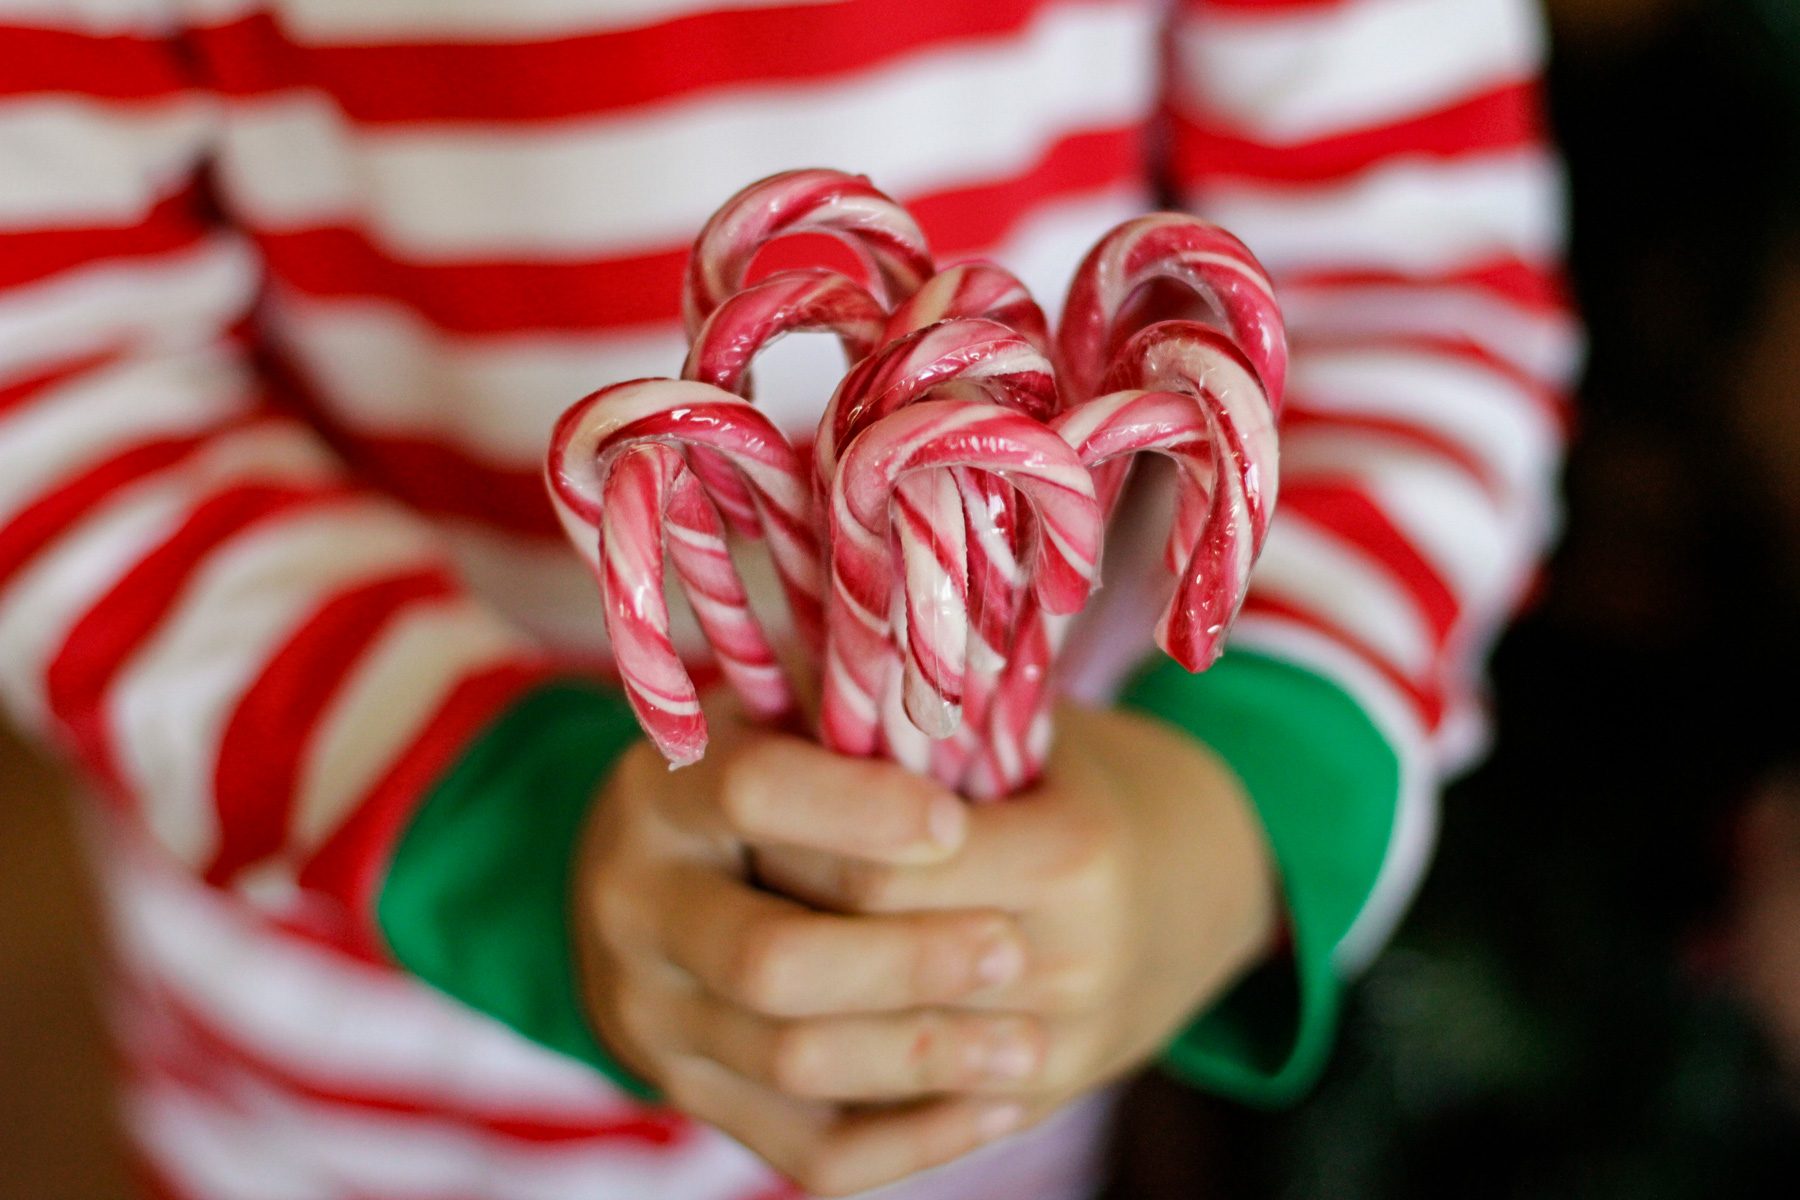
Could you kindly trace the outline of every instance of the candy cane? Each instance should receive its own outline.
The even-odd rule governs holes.
[[[612,457],[605,479],[597,551],[605,626],[626,696],[650,740],[675,768],[700,759],[707,740],[698,694],[670,638],[670,617],[665,589],[665,544],[701,629],[716,652],[721,670],[754,717],[772,721],[792,714],[795,703],[776,656],[755,617],[728,550],[720,517],[676,450],[662,442],[635,443]]]
[[[850,364],[870,354],[881,342],[885,311],[865,289],[843,275],[820,267],[780,272],[727,298],[699,325],[681,373],[683,378],[702,381],[751,399],[750,368],[756,356],[789,332],[825,331],[836,335]],[[757,526],[753,502],[727,463],[698,446],[689,455],[694,468],[735,534],[751,535]]]
[[[1047,322],[1042,310],[1019,279],[999,265],[978,261],[947,267],[926,281],[912,297],[894,309],[887,323],[883,341],[892,341],[942,320],[953,318],[983,318],[1001,324],[1021,335],[1047,357],[1052,352]]]
[[[863,177],[830,170],[810,169],[780,173],[748,186],[725,203],[705,224],[691,251],[683,286],[682,309],[689,338],[697,334],[703,321],[741,287],[759,249],[782,236],[810,232],[830,234],[842,240],[869,269],[889,309],[907,299],[933,273],[934,263],[924,236],[909,213]]]
[[[608,573],[595,532],[607,528],[607,504],[624,504],[636,515],[613,523],[613,543],[639,567],[649,562],[651,543],[660,540],[661,521],[656,510],[643,508],[648,466],[634,466],[626,478],[637,490],[609,495],[606,487],[618,456],[649,443],[682,450],[703,446],[729,461],[747,488],[798,633],[815,650],[822,644],[821,563],[810,485],[800,458],[767,417],[741,398],[698,381],[646,379],[611,386],[589,396],[564,413],[554,429],[545,471],[552,502],[564,529],[608,588]],[[676,490],[672,495],[687,499],[675,527],[678,568],[707,584],[695,587],[696,609],[731,682],[768,677],[763,644],[744,632],[755,625],[740,583],[723,584],[717,577],[733,569],[713,526],[696,510],[691,495]],[[686,670],[654,633],[655,613],[639,604],[645,638],[618,654],[629,692],[635,687],[652,709],[693,692],[670,682]],[[704,746],[704,723],[683,734],[680,713],[678,703],[670,712],[669,744],[686,760]],[[759,712],[780,708],[769,693],[745,696]],[[632,578],[622,570],[615,577],[622,587]],[[627,613],[621,627],[640,620]],[[680,539],[692,532],[694,546]]]
[[[1225,335],[1193,322],[1173,321],[1150,326],[1126,343],[1108,380],[1127,387],[1071,408],[1051,422],[1094,473],[1100,504],[1116,505],[1131,458],[1148,452],[1170,457],[1177,465],[1178,513],[1165,541],[1165,558],[1177,566],[1177,584],[1155,627],[1156,643],[1191,672],[1206,670],[1221,652],[1225,635],[1247,591],[1250,569],[1265,537],[1279,478],[1274,413],[1254,368]],[[1028,596],[1015,648],[986,728],[984,751],[964,783],[975,796],[1014,791],[1041,770],[1050,695],[1048,667],[1067,632],[1066,619],[1033,609]]]
[[[1089,473],[1063,439],[1037,420],[994,404],[962,401],[925,401],[897,409],[867,427],[850,443],[830,483],[831,593],[821,715],[822,736],[828,747],[865,756],[877,748],[885,669],[889,661],[890,603],[896,573],[888,536],[895,493],[908,476],[958,467],[991,472],[1019,490],[1034,512],[1038,534],[1033,545],[1030,592],[1049,613],[1071,613],[1086,599],[1098,550],[1100,519]]]
[[[1287,360],[1285,333],[1272,282],[1246,246],[1228,232],[1199,218],[1179,213],[1156,213],[1125,222],[1108,233],[1086,256],[1072,280],[1058,332],[1058,346],[1065,386],[1078,401],[1096,394],[1117,351],[1135,330],[1131,306],[1154,280],[1167,280],[1188,288],[1223,320],[1228,334],[1252,364],[1277,412],[1284,391]]]
[[[971,544],[984,560],[973,567],[975,577],[985,580],[1017,553],[994,538],[992,524],[1013,525],[1012,490],[980,477],[957,480],[910,479],[901,485],[894,531],[906,569],[902,611],[891,622],[905,655],[900,679],[907,718],[932,739],[946,739],[959,725],[969,658],[970,620],[977,617],[983,637],[993,637],[996,618],[1007,620],[1009,613],[975,613],[969,594]],[[823,492],[837,468],[838,448],[869,424],[924,397],[982,397],[1042,418],[1055,411],[1056,393],[1052,364],[1021,335],[988,319],[944,320],[904,336],[854,368],[829,402],[815,446],[815,477]],[[899,747],[919,743],[891,725],[889,731],[897,759],[945,778],[960,773],[947,746],[932,750],[940,765],[931,769],[914,754],[899,754]],[[990,656],[979,656],[981,668],[991,674]]]

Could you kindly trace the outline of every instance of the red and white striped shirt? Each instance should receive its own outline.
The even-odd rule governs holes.
[[[79,759],[105,794],[134,1078],[133,1122],[172,1192],[202,1197],[748,1197],[773,1194],[767,1170],[720,1136],[634,1102],[592,1072],[461,1009],[386,964],[369,912],[390,847],[420,794],[483,723],[554,668],[603,653],[590,579],[559,537],[538,476],[547,430],[561,408],[601,383],[679,368],[678,280],[687,244],[710,210],[746,181],[816,164],[863,172],[915,211],[941,257],[993,256],[1052,301],[1089,243],[1167,191],[1241,235],[1276,278],[1293,340],[1280,506],[1235,642],[1302,664],[1354,695],[1401,757],[1403,792],[1379,878],[1337,955],[1349,971],[1378,949],[1404,905],[1427,852],[1437,783],[1479,744],[1479,664],[1547,540],[1576,337],[1561,296],[1559,174],[1537,113],[1543,34],[1526,0],[389,0],[0,0],[0,689],[11,717]],[[822,402],[819,345],[782,346],[759,376],[759,397],[796,419]]]

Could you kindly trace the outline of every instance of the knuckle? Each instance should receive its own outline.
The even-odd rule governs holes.
[[[841,901],[854,910],[869,912],[880,910],[887,904],[894,890],[897,872],[885,865],[871,862],[841,859],[838,870],[837,888]]]
[[[753,831],[760,818],[764,779],[767,773],[764,763],[764,752],[755,744],[737,749],[721,766],[718,781],[718,803],[725,820],[733,829],[743,832]]]
[[[806,1025],[789,1024],[778,1027],[771,1036],[768,1053],[768,1075],[770,1083],[778,1090],[796,1097],[810,1098],[816,1096],[823,1088],[821,1056],[818,1052],[817,1040]]]
[[[620,953],[629,942],[632,925],[633,898],[628,890],[617,885],[614,879],[607,877],[595,881],[590,891],[590,910],[594,924],[593,929],[603,947],[615,953]]]
[[[793,956],[797,933],[793,923],[779,918],[765,918],[750,923],[741,932],[732,951],[722,983],[728,997],[754,1010],[777,1016],[783,1005],[788,965]]]

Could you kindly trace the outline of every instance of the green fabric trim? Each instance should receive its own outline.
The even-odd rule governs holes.
[[[377,921],[397,962],[416,977],[547,1047],[587,1062],[635,1095],[651,1098],[652,1090],[623,1069],[600,1045],[584,1015],[571,949],[570,902],[573,852],[594,794],[612,764],[638,733],[625,699],[615,693],[582,683],[552,683],[528,692],[487,728],[425,799],[400,840],[377,904]]]
[[[1255,653],[1231,649],[1203,675],[1194,676],[1165,659],[1141,672],[1124,691],[1122,704],[1155,715],[1197,736],[1222,757],[1241,777],[1265,827],[1285,891],[1293,942],[1291,961],[1258,970],[1180,1035],[1164,1057],[1166,1069],[1193,1084],[1265,1107],[1290,1103],[1306,1093],[1323,1069],[1334,1038],[1342,988],[1331,958],[1374,888],[1392,832],[1400,784],[1399,757],[1359,705],[1336,684],[1290,663]]]

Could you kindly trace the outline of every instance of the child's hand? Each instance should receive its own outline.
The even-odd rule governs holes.
[[[720,1126],[814,1192],[861,1191],[957,1156],[1136,1066],[1257,957],[1268,939],[1274,910],[1272,874],[1254,815],[1228,771],[1183,734],[1132,716],[1068,711],[1045,783],[1016,802],[971,809],[930,784],[889,765],[844,760],[809,745],[714,719],[715,745],[701,765],[671,775],[650,752],[634,753],[616,773],[596,812],[588,873],[587,975],[598,1027],[617,1053],[685,1110]],[[742,880],[752,856],[761,876],[828,913],[755,889]]]
[[[832,863],[925,867],[955,854],[969,829],[965,804],[934,785],[889,764],[845,759],[802,741],[747,729],[732,713],[708,713],[713,741],[703,762],[674,773],[645,745],[624,758],[595,807],[578,894],[577,941],[593,1019],[611,1051],[677,1106],[734,1136],[812,1192],[860,1191],[959,1156],[1023,1123],[1023,1104],[981,1096],[1034,1067],[1041,1033],[1034,1017],[956,1008],[994,1002],[1026,965],[1020,924],[998,906],[898,915],[845,916],[819,912],[746,883],[751,851],[810,853]],[[876,1110],[843,1102],[913,1099],[918,1101]]]
[[[968,836],[959,852],[933,863],[880,863],[813,852],[780,851],[760,857],[764,877],[822,907],[857,915],[993,909],[1013,913],[1026,943],[1027,967],[1014,984],[962,998],[955,1010],[1005,1011],[1021,1018],[1033,1044],[1028,1067],[1017,1080],[982,1090],[1016,1097],[1028,1106],[1028,1120],[1135,1068],[1163,1048],[1177,1030],[1263,956],[1273,936],[1278,890],[1260,824],[1237,780],[1215,756],[1183,733],[1137,715],[1069,708],[1057,718],[1058,742],[1043,783],[1017,800],[970,808]]]

